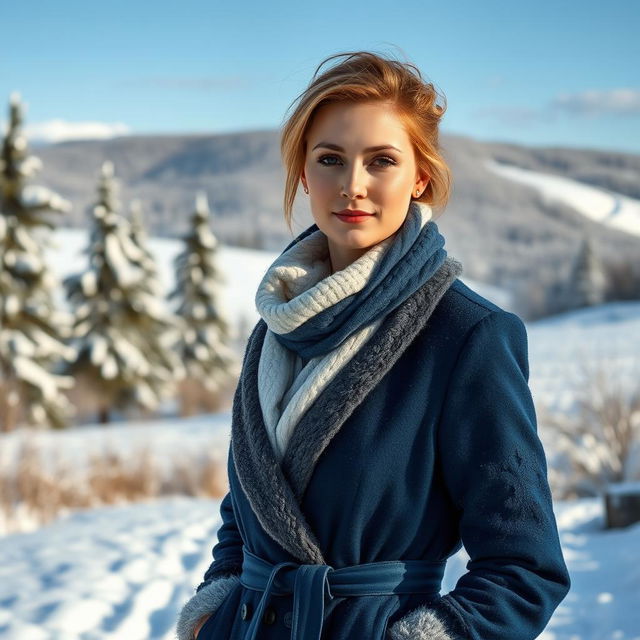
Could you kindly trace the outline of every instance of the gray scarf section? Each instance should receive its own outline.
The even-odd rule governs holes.
[[[390,369],[422,330],[445,292],[462,272],[462,264],[449,255],[431,278],[398,307],[387,315],[383,323],[375,333],[328,384],[311,407],[302,415],[291,436],[282,464],[278,463],[264,424],[258,389],[258,366],[267,324],[261,319],[252,331],[245,353],[241,375],[233,401],[231,439],[231,452],[238,479],[261,526],[278,544],[300,562],[306,564],[326,564],[318,542],[300,507],[306,489],[318,459],[349,416]]]

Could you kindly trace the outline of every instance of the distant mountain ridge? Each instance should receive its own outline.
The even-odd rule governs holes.
[[[206,191],[211,209],[213,230],[222,242],[232,245],[280,250],[292,239],[283,220],[282,205],[284,174],[279,151],[279,132],[274,129],[212,135],[125,136],[106,140],[62,142],[34,150],[45,165],[37,181],[53,189],[73,203],[73,209],[61,223],[73,227],[87,226],[87,209],[94,202],[98,171],[103,160],[112,160],[121,188],[120,199],[126,212],[132,198],[141,199],[150,233],[157,236],[173,236],[184,233],[197,189]],[[599,254],[605,259],[637,261],[640,251],[640,239],[589,220],[569,206],[548,201],[535,189],[497,176],[483,165],[488,159],[573,178],[603,188],[614,189],[633,198],[640,195],[640,155],[564,148],[534,148],[509,144],[482,142],[463,136],[441,134],[441,146],[454,175],[452,198],[437,224],[447,239],[446,250],[462,261],[467,277],[510,289],[517,288],[521,282],[535,278],[546,283],[567,269],[585,233],[592,234]],[[294,231],[299,232],[313,222],[304,193],[300,191],[294,210]]]

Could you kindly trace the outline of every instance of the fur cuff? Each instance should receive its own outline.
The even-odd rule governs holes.
[[[232,589],[239,583],[239,576],[235,575],[228,576],[215,579],[197,592],[183,607],[180,613],[176,628],[176,632],[178,640],[193,640],[195,629],[199,620],[208,614],[213,614],[218,608]]]
[[[387,640],[469,640],[470,635],[463,620],[445,596],[432,605],[422,605],[410,611],[393,623],[387,630]]]

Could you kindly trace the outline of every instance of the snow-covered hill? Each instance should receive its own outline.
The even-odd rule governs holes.
[[[484,163],[488,169],[497,174],[516,182],[529,185],[539,190],[548,200],[558,200],[570,206],[583,215],[595,221],[618,229],[634,235],[640,235],[640,201],[617,193],[588,185],[566,177],[538,172],[489,160]]]

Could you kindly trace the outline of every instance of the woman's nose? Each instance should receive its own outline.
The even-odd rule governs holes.
[[[341,187],[341,194],[351,199],[360,196],[364,196],[366,192],[366,187],[363,172],[365,170],[355,167],[354,168],[345,172],[344,181]]]

